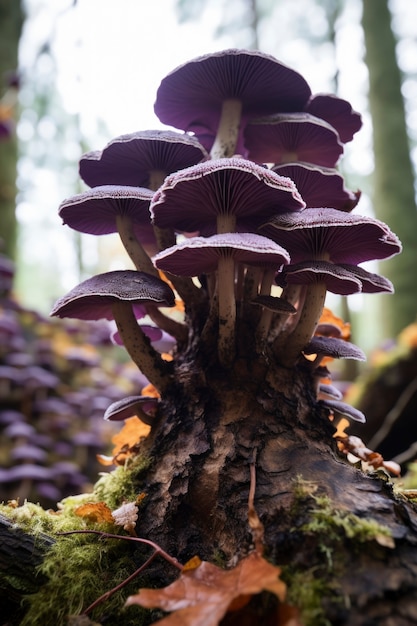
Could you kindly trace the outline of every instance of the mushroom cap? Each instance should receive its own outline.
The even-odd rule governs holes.
[[[343,395],[342,393],[336,386],[329,384],[324,383],[320,383],[319,386],[319,393],[325,395],[329,397],[337,400],[341,400],[343,399]]]
[[[226,233],[207,237],[196,237],[187,239],[172,247],[164,250],[153,257],[153,261],[157,268],[177,275],[188,276],[195,276],[216,271],[220,257],[229,256],[238,262],[249,265],[265,266],[274,267],[278,270],[282,264],[289,263],[290,257],[286,250],[265,237],[251,233]]]
[[[87,320],[106,319],[113,319],[112,304],[116,301],[123,301],[138,305],[149,305],[170,307],[175,305],[175,295],[167,283],[154,276],[145,273],[132,270],[114,271],[97,275],[82,282],[56,302],[50,314],[61,318],[68,317]]]
[[[16,422],[8,425],[4,430],[4,435],[10,439],[25,438],[31,438],[35,432],[35,428],[31,425],[25,422]]]
[[[151,414],[157,407],[159,403],[157,398],[149,396],[129,396],[113,403],[108,407],[103,416],[105,420],[114,421],[121,421],[134,416],[142,412]]]
[[[230,49],[197,57],[176,68],[163,79],[158,89],[154,110],[159,119],[165,124],[188,131],[195,126],[205,127],[216,133],[223,101],[227,99],[241,99],[243,117],[257,117],[280,111],[300,111],[307,103],[311,95],[310,87],[302,76],[273,57],[258,51],[234,49]]]
[[[14,482],[29,479],[36,481],[50,480],[54,475],[54,474],[51,468],[29,463],[27,464],[22,464],[14,466],[8,469],[0,469],[0,483]]]
[[[247,124],[244,133],[244,142],[248,152],[248,158],[260,163],[272,163],[276,164],[297,161],[304,161],[327,167],[334,167],[343,153],[343,146],[335,129],[329,124],[323,120],[304,112],[276,114],[252,120]]]
[[[159,170],[167,174],[192,165],[208,157],[207,153],[196,137],[170,130],[146,130],[118,136],[108,143],[102,151],[92,151],[85,154],[80,158],[79,169],[80,175],[84,182],[91,187],[102,185],[122,185],[148,187],[150,172],[154,170]]]
[[[13,461],[31,460],[35,462],[39,462],[41,463],[45,461],[47,457],[46,451],[36,446],[28,444],[25,444],[18,446],[11,451],[10,455]]]
[[[344,143],[351,141],[354,135],[362,127],[361,115],[357,112],[353,110],[349,102],[340,98],[333,94],[316,94],[311,96],[304,109],[306,112],[323,119],[333,126],[339,134],[340,140]]]
[[[356,265],[344,264],[340,264],[340,267],[352,273],[354,277],[361,281],[363,293],[379,293],[383,292],[390,293],[394,293],[394,287],[390,280],[383,276],[368,271],[363,268]]]
[[[287,301],[282,298],[270,295],[259,295],[250,302],[253,304],[258,305],[264,307],[264,308],[277,313],[294,314],[296,313],[296,308],[291,304]]]
[[[324,282],[328,291],[341,295],[348,295],[360,292],[362,285],[360,281],[352,273],[333,263],[322,261],[308,261],[296,264],[292,264],[286,267],[276,276],[276,283],[282,287],[288,284],[308,284],[320,282]]]
[[[353,192],[345,188],[343,176],[336,169],[332,168],[322,167],[314,164],[299,161],[277,165],[271,168],[280,175],[287,177],[293,180],[304,201],[308,207],[315,207],[326,206],[343,211],[349,212],[358,204],[361,194],[359,191]]]
[[[303,350],[305,354],[320,354],[334,358],[344,358],[362,361],[366,361],[366,355],[359,347],[345,340],[335,337],[314,336]]]
[[[400,241],[387,225],[380,221],[371,217],[348,213],[331,208],[310,208],[297,213],[278,214],[267,223],[259,228],[259,232],[284,246],[289,252],[293,263],[299,262],[320,257],[326,253],[332,262],[339,263],[357,264],[368,260],[388,258],[400,252],[402,248]]]
[[[358,422],[365,423],[366,421],[365,415],[362,412],[348,404],[338,400],[330,399],[324,399],[319,401],[319,405],[320,404],[333,412],[343,415]]]
[[[235,215],[243,230],[252,231],[269,217],[280,211],[298,211],[306,206],[293,182],[262,166],[241,158],[233,157],[208,161],[181,171],[166,178],[164,183],[155,194],[150,206],[151,215],[153,223],[162,228],[171,227],[184,232],[204,231],[204,234],[213,234],[216,230],[216,220],[218,215]]]
[[[150,221],[149,205],[153,195],[153,191],[141,187],[109,185],[102,185],[71,197],[63,201],[59,208],[59,214],[65,224],[77,231],[97,235],[103,235],[117,232],[116,216],[127,216],[138,226],[137,231],[139,236],[142,230],[139,226],[143,226],[143,237],[139,239],[144,243],[155,239]]]

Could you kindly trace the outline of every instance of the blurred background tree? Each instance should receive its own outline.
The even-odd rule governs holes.
[[[369,74],[369,106],[372,118],[373,135],[374,171],[372,177],[372,200],[376,216],[383,221],[387,222],[403,243],[403,253],[383,264],[383,273],[395,284],[395,297],[385,299],[379,309],[381,313],[379,321],[381,337],[393,337],[417,318],[417,247],[416,243],[417,231],[417,209],[415,201],[415,175],[410,154],[410,142],[408,134],[405,108],[402,90],[403,79],[397,60],[397,39],[391,27],[391,16],[388,0],[363,0],[362,22],[366,47],[366,62]]]
[[[15,210],[17,188],[16,184],[17,172],[18,144],[15,132],[15,118],[17,114],[17,93],[19,84],[18,69],[18,50],[23,20],[23,11],[19,0],[0,0],[0,248],[11,260],[16,258],[17,224]]]

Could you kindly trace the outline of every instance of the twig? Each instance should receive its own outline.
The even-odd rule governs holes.
[[[257,449],[255,448],[253,452],[253,459],[250,464],[250,484],[248,500],[248,522],[251,529],[256,553],[262,556],[264,547],[264,527],[257,513],[254,505],[254,501],[256,486],[256,463]]]
[[[123,581],[113,588],[106,592],[98,598],[83,611],[82,615],[87,615],[93,611],[98,605],[107,600],[115,593],[120,590],[128,584],[135,578],[159,555],[172,565],[181,571],[183,570],[183,566],[173,557],[172,557],[156,544],[150,540],[145,539],[138,537],[118,535],[95,530],[75,530],[73,531],[59,532],[58,535],[86,534],[99,534],[101,539],[113,538],[118,539],[136,541],[151,546],[154,550],[153,554],[135,571]]]

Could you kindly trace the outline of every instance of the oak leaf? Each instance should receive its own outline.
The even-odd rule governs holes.
[[[224,570],[211,563],[204,561],[196,567],[183,571],[178,579],[170,585],[161,589],[141,589],[138,594],[128,597],[126,605],[138,604],[146,608],[159,608],[172,613],[168,616],[157,622],[158,626],[217,626],[227,612],[241,607],[254,595],[266,590],[275,594],[283,602],[286,592],[286,585],[278,578],[282,570],[266,561],[258,552],[251,552],[248,556],[239,562],[237,566],[232,569]]]

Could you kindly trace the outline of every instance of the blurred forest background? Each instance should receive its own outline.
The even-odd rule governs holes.
[[[11,300],[20,311],[18,323],[21,333],[39,346],[49,334],[42,325],[54,301],[79,282],[96,273],[126,267],[126,259],[116,236],[95,237],[79,234],[61,225],[57,212],[60,201],[85,189],[78,176],[78,160],[85,151],[102,149],[115,135],[162,127],[152,110],[159,81],[178,65],[196,56],[231,47],[258,49],[268,53],[302,73],[314,92],[332,92],[349,101],[363,116],[363,128],[347,146],[340,167],[350,190],[363,192],[356,212],[373,215],[387,223],[403,242],[404,253],[369,269],[380,272],[393,282],[396,295],[360,296],[329,300],[329,304],[343,319],[352,321],[352,340],[370,354],[378,347],[392,347],[404,329],[415,328],[417,312],[417,220],[415,183],[417,163],[417,4],[408,0],[160,0],[150,3],[139,0],[55,0],[0,0],[0,252],[3,256],[3,282],[8,273],[6,258],[14,263],[13,285],[3,286],[2,297],[8,299],[6,318],[10,318]],[[58,416],[50,407],[44,410],[53,414],[55,441],[68,444],[57,451],[55,460],[96,453],[100,445],[72,440],[77,430],[70,417],[92,402],[90,415],[97,415],[96,440],[107,441],[99,423],[107,404],[132,390],[137,393],[140,382],[117,351],[108,356],[109,341],[96,328],[91,351],[86,355],[86,328],[71,328],[72,347],[62,339],[53,348],[61,360],[51,368],[58,378],[38,384],[32,371],[29,410],[27,393],[12,401],[2,401],[0,416],[6,426],[17,417],[4,416],[6,409],[20,413],[28,423],[33,408],[49,422],[39,404],[66,378],[61,401],[70,388],[82,388],[89,398],[71,398],[75,404]],[[417,367],[398,383],[390,403],[380,410],[386,414],[402,398],[408,402],[417,392]],[[0,384],[12,389],[4,367],[17,367],[9,355],[16,349],[7,342],[13,334],[3,318]],[[51,501],[60,495],[48,487],[48,475],[39,478]],[[416,331],[407,334],[408,348],[416,349]],[[0,450],[0,465],[12,466],[14,462]],[[343,372],[346,379],[356,378],[356,368]],[[22,476],[17,479],[24,495],[28,494]],[[28,433],[14,436],[15,441],[31,439]],[[119,381],[118,391],[109,382]],[[51,434],[50,422],[43,435]],[[46,439],[38,445],[47,449]]]

